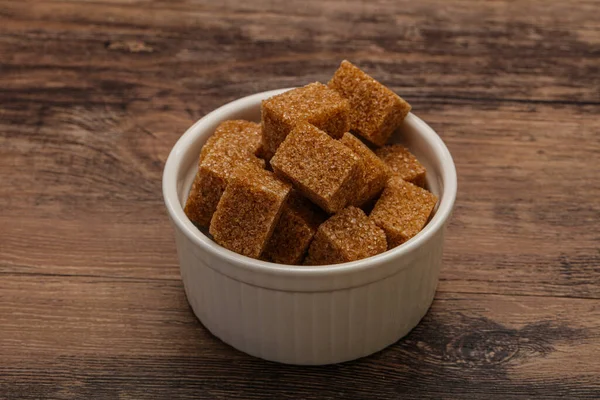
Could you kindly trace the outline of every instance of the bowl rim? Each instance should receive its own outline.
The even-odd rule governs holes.
[[[457,178],[456,169],[451,154],[442,140],[434,130],[417,116],[411,113],[406,118],[426,140],[441,163],[441,176],[443,184],[443,191],[440,196],[441,200],[436,213],[426,226],[415,236],[400,246],[377,255],[360,260],[346,263],[312,266],[278,264],[252,258],[238,254],[219,245],[195,227],[185,214],[178,197],[177,176],[182,166],[182,161],[190,146],[204,131],[206,126],[210,126],[223,120],[222,115],[261,104],[262,100],[292,89],[294,87],[266,91],[243,97],[223,105],[207,114],[192,125],[177,141],[170,152],[163,171],[162,188],[165,205],[172,220],[176,226],[192,243],[217,257],[224,259],[234,266],[245,270],[283,277],[300,277],[309,278],[359,272],[386,264],[392,260],[409,254],[425,243],[444,226],[452,212],[457,192]]]

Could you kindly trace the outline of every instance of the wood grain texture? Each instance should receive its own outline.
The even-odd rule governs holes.
[[[238,2],[113,0],[95,1],[0,1],[0,398],[316,398],[600,398],[600,18],[600,5],[594,1],[375,1]],[[365,359],[330,367],[308,368],[274,365],[239,353],[212,337],[198,322],[188,306],[179,275],[172,231],[162,204],[160,175],[169,151],[181,133],[202,115],[235,98],[261,91],[327,80],[342,58],[348,58],[404,96],[448,144],[459,173],[459,196],[448,232],[440,284],[432,309],[415,330],[392,347]]]

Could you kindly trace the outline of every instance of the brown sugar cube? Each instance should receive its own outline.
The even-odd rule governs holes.
[[[221,123],[216,129],[213,135],[207,141],[202,148],[200,153],[199,162],[200,164],[205,156],[210,152],[217,142],[226,142],[229,146],[233,146],[242,149],[247,149],[251,154],[255,154],[259,153],[261,145],[261,126],[259,123],[242,120],[228,120]]]
[[[262,102],[262,121],[264,153],[270,158],[296,124],[302,121],[307,121],[335,138],[340,138],[348,129],[348,121],[349,105],[348,101],[322,83],[316,82],[300,88],[294,89],[268,99]]]
[[[280,217],[284,205],[291,190],[290,185],[277,179],[273,173],[260,168],[252,164],[246,164],[239,167],[231,179],[220,200],[210,224],[209,232],[217,243],[230,250],[249,257],[258,258],[266,246]]]
[[[426,169],[408,149],[401,145],[397,144],[390,144],[376,150],[375,153],[389,168],[391,175],[395,175],[420,187],[424,187],[426,182]]]
[[[358,157],[349,148],[309,123],[302,122],[293,129],[281,145],[271,160],[271,166],[277,175],[292,182],[294,187],[313,202],[329,213],[334,213],[342,209],[356,197],[356,185],[360,174]]]
[[[198,226],[203,227],[208,227],[222,195],[226,188],[234,170],[242,164],[248,163],[264,167],[264,161],[252,156],[252,158],[246,154],[239,154],[233,149],[229,152],[223,152],[218,151],[210,152],[200,164],[199,168],[190,191],[184,210],[189,219]]]
[[[381,193],[389,177],[389,171],[383,161],[378,157],[364,144],[357,138],[348,132],[339,140],[354,152],[359,158],[359,168],[361,172],[358,182],[358,196],[351,204],[356,206],[362,207]]]
[[[184,210],[189,219],[199,227],[208,227],[222,195],[232,174],[238,166],[247,162],[264,168],[265,162],[253,155],[254,150],[252,146],[256,144],[256,138],[250,132],[250,128],[237,131],[229,131],[222,133],[209,144],[208,142],[205,146],[209,145],[209,149],[200,155],[198,170],[191,189]]]
[[[361,209],[351,206],[330,218],[319,227],[311,244],[304,265],[317,265],[334,264],[359,260],[368,257],[381,253],[387,250],[386,238],[384,232],[371,221]]]
[[[411,109],[410,105],[396,94],[349,62],[344,60],[328,84],[333,89],[349,100],[351,109],[349,117],[350,129],[376,145],[380,146],[384,145],[392,133],[402,122]]]
[[[403,243],[411,238],[421,231],[426,224],[435,207],[437,200],[436,196],[424,189],[405,181],[398,177],[391,177],[381,196],[370,215],[370,219],[382,229],[385,231],[387,237],[388,245],[390,249]]]
[[[263,254],[263,260],[284,264],[297,265],[301,263],[317,229],[322,222],[326,219],[326,215],[317,207],[298,193],[297,191],[292,191],[279,220]]]

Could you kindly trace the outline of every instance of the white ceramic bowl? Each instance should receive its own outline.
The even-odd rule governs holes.
[[[376,256],[355,262],[325,266],[289,266],[265,262],[239,255],[220,246],[198,230],[184,214],[183,207],[196,170],[200,149],[221,121],[232,119],[260,120],[260,101],[289,89],[282,89],[260,93],[231,102],[210,113],[193,125],[178,141],[169,155],[163,174],[163,194],[169,215],[174,224],[181,273],[187,297],[197,317],[218,338],[236,348],[251,355],[282,363],[315,365],[343,362],[372,354],[397,341],[415,327],[430,307],[435,294],[442,257],[444,230],[453,209],[457,188],[456,170],[451,155],[439,136],[426,124],[413,114],[409,114],[400,130],[395,133],[392,140],[406,144],[427,169],[429,189],[440,198],[435,215],[421,232],[403,245]]]

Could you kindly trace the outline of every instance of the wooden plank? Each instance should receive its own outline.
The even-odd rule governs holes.
[[[472,104],[438,104],[435,110],[427,110],[424,103],[416,103],[417,112],[442,135],[454,156],[459,176],[459,193],[455,212],[447,236],[445,267],[442,272],[443,288],[448,291],[555,295],[600,298],[600,282],[593,277],[600,271],[600,232],[594,228],[600,217],[600,191],[599,170],[588,162],[597,158],[600,151],[600,124],[594,113],[583,113],[571,106],[537,105],[535,111],[525,110],[518,106],[495,103],[493,108],[471,114]],[[2,260],[0,272],[100,275],[178,279],[178,272],[172,232],[162,201],[160,185],[162,169],[172,143],[192,120],[181,113],[147,111],[138,115],[122,114],[114,124],[110,110],[86,109],[69,110],[58,106],[44,112],[38,133],[35,121],[0,125],[7,147],[0,151],[0,175],[6,184],[0,187],[0,208]],[[19,114],[8,110],[9,121]]]
[[[420,325],[403,340],[372,357],[335,366],[312,368],[294,367],[262,362],[232,349],[211,336],[197,321],[187,305],[180,281],[149,281],[76,277],[43,277],[41,282],[24,276],[5,276],[0,282],[0,323],[3,342],[3,362],[0,366],[0,383],[9,384],[9,397],[31,398],[35,396],[69,398],[116,396],[137,398],[150,389],[154,396],[193,397],[197,395],[254,398],[282,394],[306,398],[374,397],[395,398],[400,395],[415,399],[424,396],[478,398],[484,395],[557,397],[578,395],[592,397],[600,395],[600,349],[596,344],[600,336],[600,309],[597,300],[565,299],[529,296],[500,296],[438,293],[431,310]]]
[[[297,10],[288,3],[257,1],[246,3],[150,0],[0,1],[0,358],[0,398],[146,398],[149,392],[158,397],[283,398],[532,398],[599,398],[600,274],[600,163],[600,26],[598,2],[430,0],[412,2],[307,0]],[[440,284],[432,310],[408,337],[389,349],[364,360],[319,369],[267,364],[239,353],[213,338],[190,313],[181,284],[171,229],[162,203],[160,177],[168,152],[181,133],[202,115],[233,99],[260,91],[327,80],[342,58],[349,58],[408,99],[417,114],[439,132],[454,156],[459,175],[459,196],[448,232]]]
[[[76,2],[48,1],[31,3],[3,1],[4,18],[0,31],[0,51],[4,54],[2,83],[5,88],[15,88],[22,97],[50,100],[60,97],[65,85],[89,102],[95,101],[90,92],[110,92],[111,88],[131,93],[138,91],[137,85],[158,89],[184,88],[194,93],[227,94],[231,98],[266,88],[285,87],[296,81],[325,80],[341,58],[347,57],[359,63],[407,96],[482,98],[503,98],[599,105],[600,99],[597,91],[600,24],[595,16],[593,3],[584,1],[566,3],[535,1],[524,5],[507,2],[406,2],[400,6],[393,2],[305,2],[301,11],[264,2],[232,10],[218,4],[144,2],[147,12],[140,12],[138,3]],[[22,92],[28,81],[38,83],[38,92]],[[119,102],[119,92],[103,97]],[[57,68],[62,74],[48,74]],[[139,41],[141,46],[129,45]],[[536,15],[535,22],[528,15]]]

